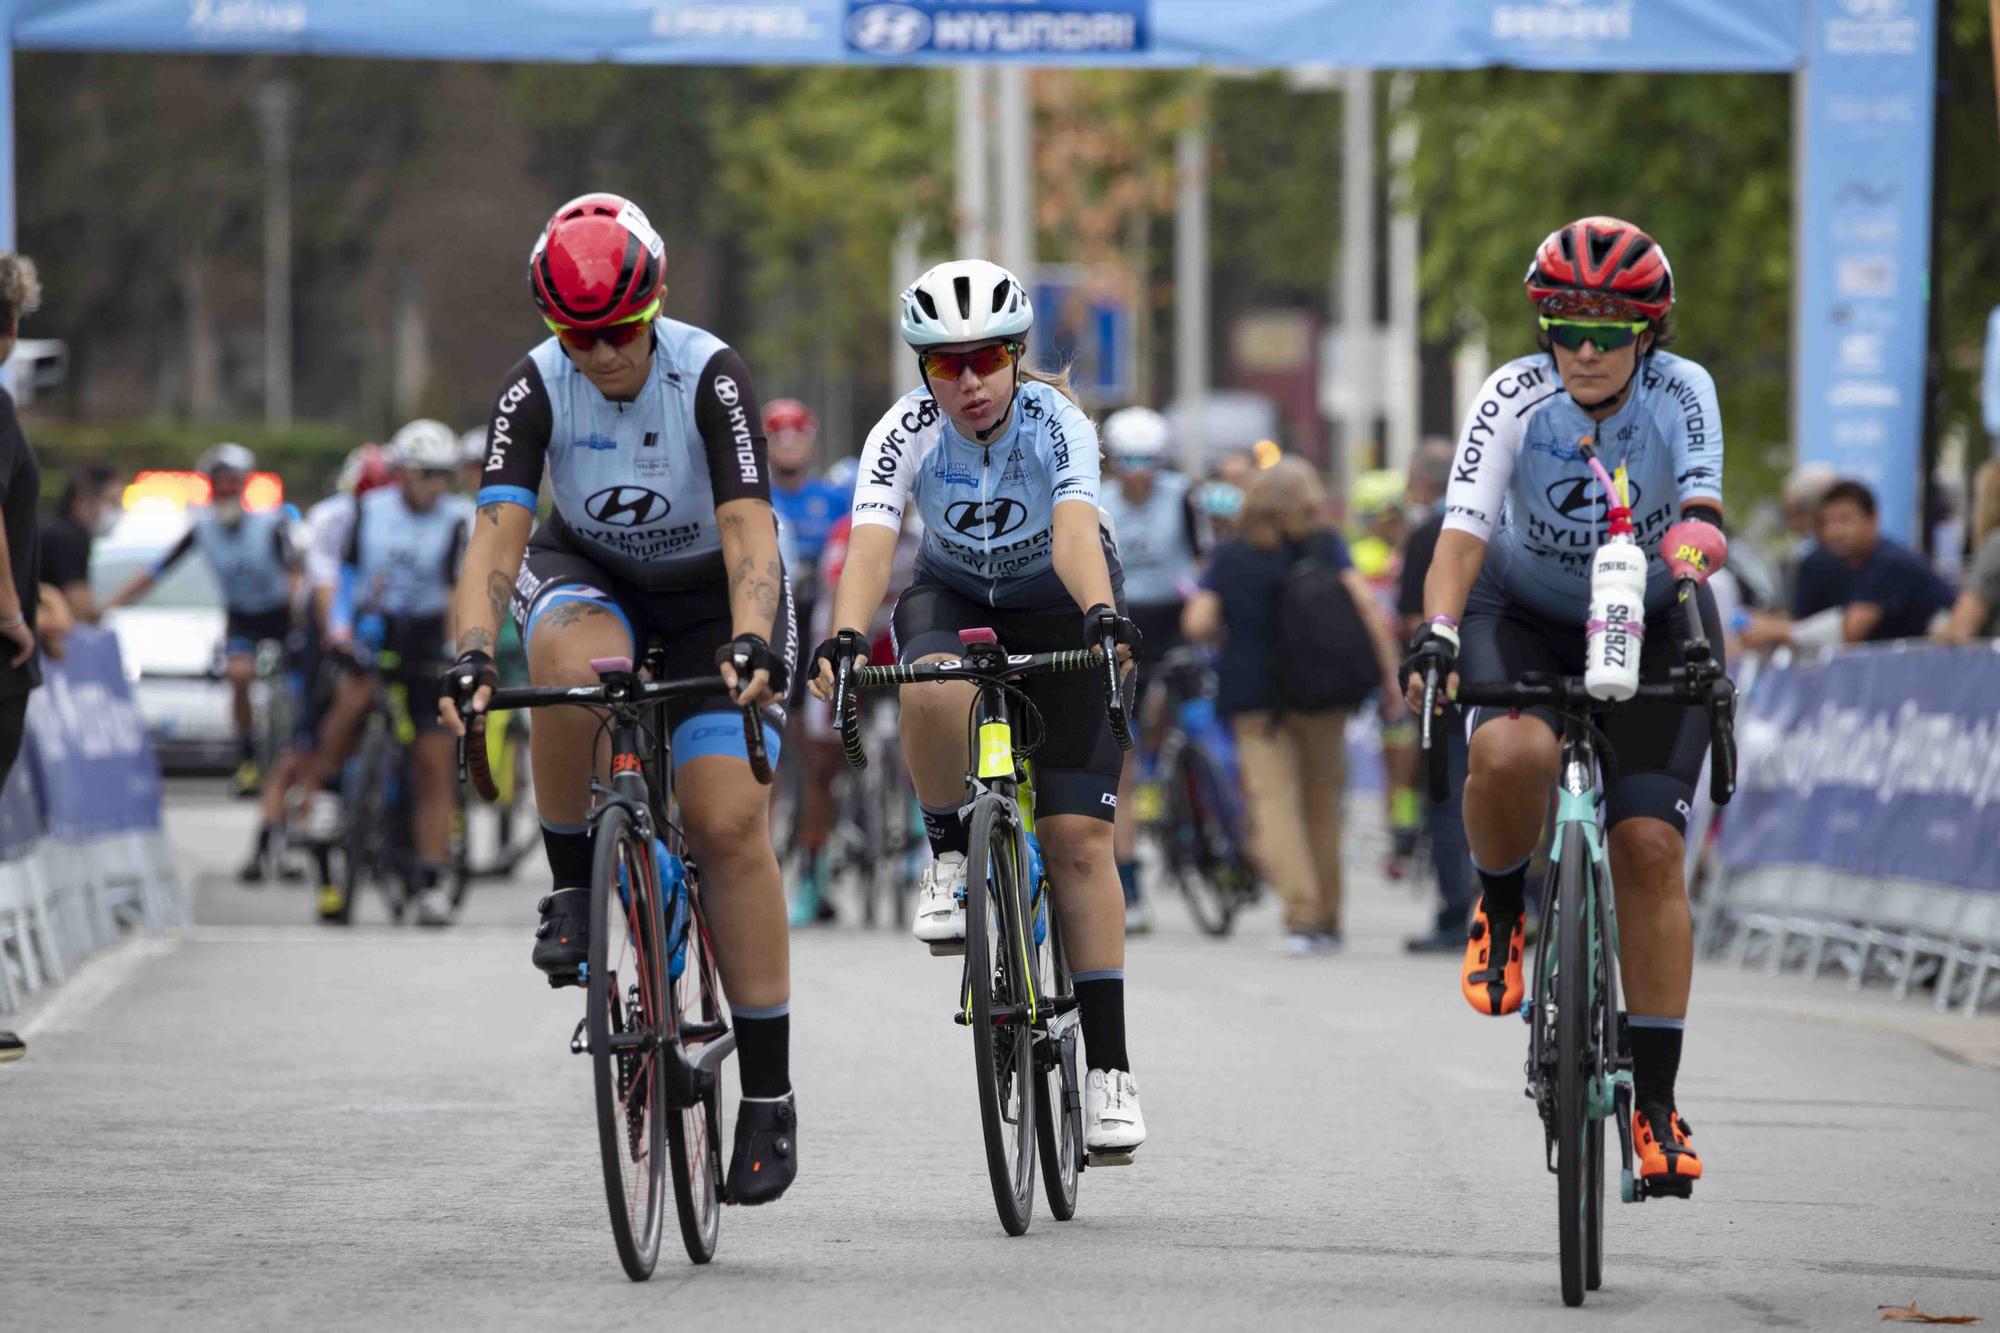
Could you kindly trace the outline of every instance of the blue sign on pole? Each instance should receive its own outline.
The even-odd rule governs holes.
[[[1928,0],[1821,0],[1810,18],[1801,245],[1797,439],[1800,460],[1824,462],[1867,483],[1877,494],[1885,530],[1906,542],[1914,539],[1918,520],[1925,387],[1936,5]]]
[[[908,57],[919,53],[967,59],[1018,56],[1132,55],[1147,50],[1147,0],[848,0],[845,38],[849,49],[872,57]]]
[[[1132,399],[1134,332],[1133,306],[1118,282],[1093,281],[1086,268],[1066,265],[1040,265],[1030,284],[1036,319],[1030,352],[1043,364],[1068,367],[1078,396],[1090,407],[1123,405]]]

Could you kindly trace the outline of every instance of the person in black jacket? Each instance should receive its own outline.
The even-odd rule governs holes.
[[[11,395],[0,387],[0,785],[4,783],[18,757],[24,733],[29,693],[41,683],[36,636],[39,602],[39,537],[37,511],[40,493],[40,467],[21,429]],[[19,318],[40,306],[40,286],[33,261],[12,253],[0,254],[0,364],[10,356],[17,340]],[[0,1032],[0,1061],[20,1058],[26,1044],[12,1032]]]
[[[93,543],[115,515],[115,470],[100,463],[86,463],[71,468],[54,512],[42,527],[42,581],[54,587],[66,602],[75,621],[95,625],[102,614],[88,580]]]

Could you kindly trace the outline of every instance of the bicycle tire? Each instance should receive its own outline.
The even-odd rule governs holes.
[[[677,1215],[684,1246],[692,1263],[705,1264],[714,1257],[719,1231],[724,1179],[721,1157],[721,1079],[719,1069],[707,1081],[695,1104],[667,1115],[670,1160]],[[710,1028],[722,1021],[720,993],[706,929],[696,902],[691,902],[684,966],[680,979],[670,982],[670,1017],[674,1039],[681,1042],[685,1056],[692,1062],[711,1039],[690,1042],[681,1035],[693,1025]]]
[[[1575,829],[1565,830],[1557,877],[1556,1053],[1557,1057],[1556,1100],[1559,1239],[1562,1294],[1566,1306],[1580,1306],[1585,1298],[1592,1214],[1601,1208],[1601,1195],[1590,1196],[1590,1129],[1602,1124],[1591,1117],[1588,1101],[1596,1034],[1592,1011],[1589,941],[1593,924],[1589,900],[1589,864],[1583,839]]]
[[[1059,1037],[1046,1032],[1037,1044],[1036,1110],[1039,1165],[1051,1214],[1059,1222],[1074,1217],[1083,1158],[1080,1089],[1077,1064],[1077,1032],[1073,1014],[1064,1015]],[[1070,972],[1061,940],[1060,927],[1051,904],[1046,938],[1037,951],[1039,958],[1037,975],[1046,982],[1049,997],[1070,996],[1072,991]],[[1051,1030],[1058,1025],[1052,1017]]]
[[[614,1050],[613,1037],[650,1040],[664,1023],[667,1003],[656,870],[650,840],[641,837],[628,809],[608,805],[598,823],[592,876],[586,993],[586,1020],[596,1097],[598,1135],[613,1236],[621,1263],[632,1281],[647,1280],[656,1265],[663,1228],[667,1190],[662,1109],[664,1081],[656,1052],[643,1046]]]
[[[1022,945],[1024,916],[1019,888],[1017,843],[1006,799],[988,794],[976,804],[970,824],[967,887],[966,1011],[971,1027],[988,1173],[1001,1223],[1009,1235],[1025,1234],[1033,1215],[1035,1128],[1034,1065],[1031,1028],[1023,1021],[996,1022],[995,1010],[1027,1005]]]
[[[384,876],[382,764],[380,755],[381,733],[379,728],[367,727],[351,761],[342,790],[346,822],[342,863],[343,908],[338,920],[350,922],[367,881]],[[385,906],[390,902],[385,889]]]
[[[1212,795],[1219,780],[1208,757],[1190,742],[1178,751],[1160,785],[1167,798],[1164,816],[1155,826],[1164,861],[1199,930],[1210,937],[1223,938],[1232,932],[1238,904],[1237,897],[1221,884],[1212,871],[1225,859],[1212,842]]]

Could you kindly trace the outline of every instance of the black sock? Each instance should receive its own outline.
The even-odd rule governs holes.
[[[924,826],[934,857],[953,852],[964,855],[968,848],[968,832],[956,806],[935,808],[924,804],[922,811]]]
[[[1504,918],[1510,920],[1518,919],[1522,913],[1529,859],[1510,869],[1496,872],[1475,867],[1482,889],[1487,917],[1494,921]]]
[[[253,761],[255,754],[254,741],[248,737],[239,737],[238,745],[239,757],[239,763]]]
[[[737,1041],[736,1050],[743,1097],[774,1098],[785,1096],[791,1089],[788,1064],[789,1022],[788,1006],[774,1006],[779,1012],[762,1009],[748,1011],[733,1009],[731,1020]]]
[[[1107,970],[1080,976],[1074,981],[1088,1068],[1094,1070],[1129,1070],[1124,1019],[1122,971]]]
[[[593,850],[593,837],[588,827],[579,831],[558,831],[545,824],[542,829],[546,857],[553,873],[555,887],[559,889],[589,885],[591,881]]]
[[[337,769],[324,775],[320,780],[320,791],[339,794],[342,786],[342,773]]]
[[[1675,1109],[1675,1084],[1683,1046],[1684,1026],[1683,1021],[1632,1016],[1628,1020],[1628,1033],[1633,1061],[1634,1101],[1639,1108],[1666,1111]]]
[[[268,851],[277,837],[279,830],[279,826],[269,822],[260,824],[256,841],[256,850],[260,853]]]

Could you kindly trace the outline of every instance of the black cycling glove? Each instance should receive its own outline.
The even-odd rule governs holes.
[[[822,663],[837,677],[843,660],[853,664],[863,664],[868,660],[869,650],[867,641],[855,631],[848,628],[821,642],[815,649],[808,665],[808,680],[817,680]]]
[[[1430,667],[1435,665],[1440,685],[1456,670],[1459,650],[1459,638],[1456,630],[1446,624],[1426,623],[1419,626],[1412,636],[1407,653],[1401,665],[1402,678],[1406,681],[1413,675],[1422,678]]]
[[[441,684],[444,695],[453,700],[462,717],[466,716],[472,700],[481,686],[499,687],[497,668],[492,656],[483,650],[466,651],[446,670]]]
[[[757,670],[768,671],[771,691],[781,701],[788,689],[789,679],[783,661],[775,654],[762,636],[745,632],[717,650],[715,660],[718,665],[728,663],[734,666],[740,690]]]
[[[1112,635],[1115,643],[1129,647],[1133,661],[1140,659],[1143,646],[1143,636],[1132,620],[1119,614],[1113,607],[1097,603],[1084,614],[1084,646],[1091,649],[1100,648],[1107,633]]]

